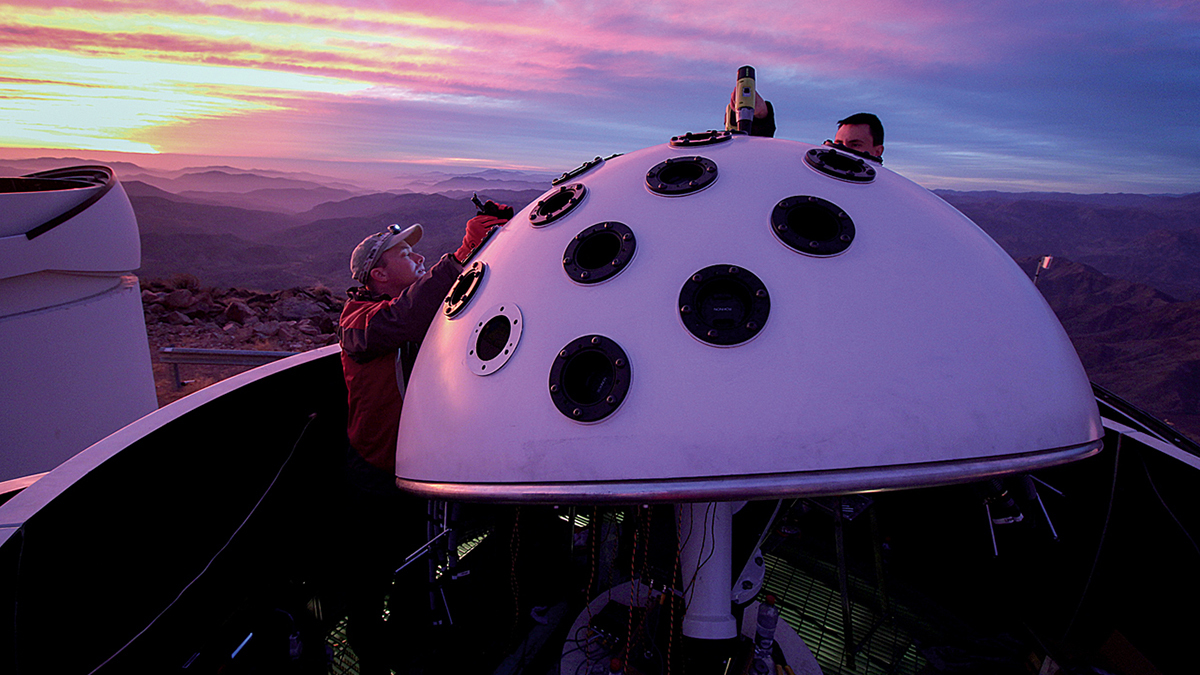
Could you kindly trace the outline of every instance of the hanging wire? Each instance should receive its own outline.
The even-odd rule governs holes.
[[[517,571],[517,563],[520,544],[519,525],[521,507],[519,505],[515,507],[512,533],[510,539],[510,553],[511,557],[510,578],[514,611],[513,618],[513,623],[510,633],[510,638],[515,634],[520,622],[520,609],[519,586]]]
[[[1184,535],[1195,550],[1200,554],[1200,547],[1184,525],[1166,503],[1164,499],[1159,492],[1150,474],[1148,466],[1146,465],[1144,455],[1140,459],[1147,480],[1151,488],[1159,502]]]
[[[637,557],[641,526],[641,514],[635,505],[634,532],[630,571],[630,598],[625,646],[623,653],[623,660],[628,663],[634,635],[634,608],[637,603],[636,591],[639,587],[639,581],[637,573]]]
[[[699,550],[699,554],[702,555],[708,542],[708,537],[710,529],[708,522],[711,514],[713,521],[712,529],[714,532],[714,543],[715,541],[715,523],[716,515],[713,502],[708,502],[706,506],[705,512],[701,526],[702,528],[702,539]],[[683,590],[685,596],[690,593],[698,576],[700,571],[712,556],[714,551],[709,551],[708,555],[703,561],[697,560],[697,565],[690,580],[685,586]],[[695,530],[694,515],[690,518],[689,541]]]
[[[666,662],[666,675],[671,675],[671,659],[676,627],[675,609],[676,603],[676,595],[675,590],[676,579],[680,576],[682,544],[678,544],[678,535],[682,527],[682,511],[681,507],[675,507],[676,521],[676,535],[677,543],[674,564],[670,581],[670,586],[673,592],[668,594],[670,629],[668,635]],[[678,597],[682,601],[682,594]]]
[[[584,590],[585,595],[584,602],[589,618],[589,626],[593,618],[591,607],[592,593],[592,589],[595,583],[599,565],[598,554],[598,543],[601,529],[599,519],[599,506],[593,506],[593,513],[590,525],[591,552],[589,564],[589,576],[586,588]]]
[[[1118,435],[1116,448],[1114,454],[1114,461],[1109,500],[1104,521],[1103,527],[1091,568],[1078,603],[1063,635],[1062,641],[1065,643],[1073,628],[1076,620],[1085,600],[1096,570],[1107,534],[1108,529],[1111,519],[1117,483],[1121,444],[1124,435]]]
[[[222,553],[227,549],[258,509],[272,490],[280,477],[294,456],[299,445],[311,424],[317,417],[317,413],[311,413],[300,432],[289,453],[264,491],[249,512],[221,547],[208,562],[196,577],[186,584],[173,600],[140,631],[124,645],[106,659],[89,673],[92,675],[102,669],[123,652],[145,633],[175,605],[192,586],[204,576]]]

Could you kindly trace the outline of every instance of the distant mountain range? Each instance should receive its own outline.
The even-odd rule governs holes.
[[[359,194],[324,186],[256,188],[263,183],[245,174],[218,176],[207,170],[202,178],[180,177],[173,184],[190,188],[177,194],[138,180],[122,181],[137,216],[142,240],[142,266],[139,272],[145,278],[166,277],[178,272],[192,273],[206,284],[270,291],[299,286],[323,286],[341,292],[351,284],[348,268],[349,251],[366,236],[391,224],[422,223],[426,233],[421,248],[436,257],[459,247],[465,222],[477,212],[468,194],[464,196],[403,192]],[[545,192],[547,186],[519,191],[500,189],[481,192],[481,197],[521,208]],[[195,190],[198,181],[205,181],[220,191]],[[287,201],[284,207],[268,208],[279,199]],[[496,181],[505,184],[523,185],[518,181]],[[335,199],[322,201],[321,196],[333,194]]]
[[[1179,196],[1103,194],[1097,195],[1070,195],[1059,193],[1015,193],[934,191],[973,220],[1014,257],[1049,255],[1062,256],[1094,267],[1105,274],[1150,285],[1179,299],[1200,299],[1200,193]]]
[[[1090,378],[1200,439],[1200,194],[1162,195],[970,192],[934,191],[978,224],[1032,275],[1039,256],[1054,255],[1056,263],[1039,275],[1038,285],[1074,342]],[[349,285],[348,253],[362,238],[392,223],[422,223],[427,233],[421,248],[434,257],[458,248],[465,222],[476,212],[469,198],[473,192],[520,209],[549,190],[551,176],[494,170],[459,176],[435,172],[396,179],[396,189],[374,191],[322,176],[208,167],[156,173],[131,164],[111,165],[119,174],[140,223],[143,263],[138,275],[147,280],[188,272],[205,285],[272,291],[296,287],[323,286],[341,294]],[[0,171],[12,175],[71,165],[62,159],[0,164]]]
[[[1107,388],[1178,428],[1192,439],[1200,439],[1200,300],[1182,301],[1174,299],[1150,286],[1107,276],[1090,266],[1064,259],[1056,259],[1050,268],[1039,273],[1037,284],[1069,335],[1091,380]],[[1032,277],[1038,258],[1022,258],[1017,261]],[[1030,386],[1037,387],[1037,373],[1030,373]]]

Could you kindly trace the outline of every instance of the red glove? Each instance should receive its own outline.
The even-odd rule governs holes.
[[[469,220],[466,225],[466,229],[462,244],[454,256],[460,263],[465,262],[480,244],[493,227],[502,226],[508,220],[489,215],[477,215]]]

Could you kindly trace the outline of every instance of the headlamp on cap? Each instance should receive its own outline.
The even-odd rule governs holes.
[[[416,244],[424,233],[420,224],[414,224],[405,229],[397,224],[391,224],[384,231],[370,236],[357,246],[351,256],[351,273],[354,280],[365,286],[371,270],[376,266],[384,252],[399,243],[404,242],[411,246]]]

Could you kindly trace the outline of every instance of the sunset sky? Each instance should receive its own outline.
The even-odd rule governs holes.
[[[7,157],[24,148],[158,154],[128,158],[150,166],[176,155],[211,156],[247,169],[274,159],[353,163],[364,166],[465,171],[496,167],[560,173],[590,158],[666,142],[672,135],[718,127],[739,66],[756,66],[759,90],[777,109],[779,137],[817,143],[833,136],[837,119],[858,111],[877,112],[886,124],[886,166],[930,188],[1171,193],[1200,192],[1200,3],[1195,0],[1006,1],[914,0],[738,2],[454,0],[285,2],[245,0],[31,0],[0,3],[0,143]]]

